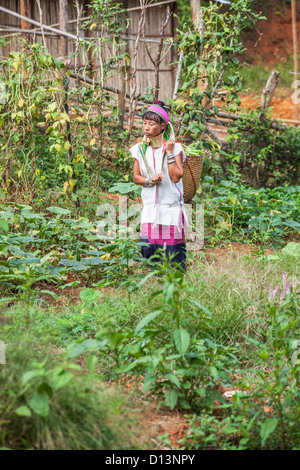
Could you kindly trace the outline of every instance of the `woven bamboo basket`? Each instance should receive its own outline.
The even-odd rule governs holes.
[[[183,164],[183,169],[184,173],[182,178],[184,191],[184,203],[188,203],[192,200],[195,195],[199,185],[202,170],[203,156],[201,155],[188,155],[186,159]]]

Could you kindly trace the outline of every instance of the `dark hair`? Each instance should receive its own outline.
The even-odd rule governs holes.
[[[143,120],[152,120],[161,124],[166,122],[158,115],[158,114],[150,110],[145,112],[142,117]],[[163,101],[155,101],[154,104],[156,104],[160,106],[168,113],[169,109],[169,105],[168,107]]]

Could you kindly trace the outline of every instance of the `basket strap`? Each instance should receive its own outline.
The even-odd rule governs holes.
[[[196,192],[197,190],[197,188],[193,173],[188,162],[188,158],[186,158],[186,162],[187,164],[192,177],[193,182],[195,190]]]

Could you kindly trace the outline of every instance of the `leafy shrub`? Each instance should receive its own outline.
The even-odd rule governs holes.
[[[241,120],[238,120],[228,128],[228,134],[226,138],[226,143],[220,152],[221,158],[221,163],[224,171],[227,176],[234,167],[242,174],[244,182],[256,187],[273,187],[282,185],[286,183],[293,185],[299,184],[300,156],[300,130],[291,126],[284,126],[279,122],[267,116],[261,117],[259,108],[243,114]]]
[[[32,346],[32,340],[28,338],[20,341],[15,337],[13,342],[7,345],[6,351],[7,365],[1,365],[0,373],[1,389],[0,407],[2,419],[0,425],[0,446],[13,449],[56,450],[94,450],[135,448],[134,435],[130,419],[123,419],[120,413],[125,403],[122,398],[104,391],[102,385],[85,374],[82,374],[80,366],[69,361],[57,363],[52,359],[47,359],[45,351]],[[85,364],[95,379],[95,362],[90,357]]]
[[[151,277],[156,274],[163,278],[162,286],[154,291],[149,298],[150,304],[156,298],[155,308],[138,323],[134,330],[128,327],[121,330],[112,324],[100,329],[93,341],[87,340],[69,346],[68,354],[73,357],[92,350],[111,358],[115,363],[112,373],[118,378],[122,374],[128,373],[144,377],[144,383],[143,390],[152,392],[161,398],[161,402],[172,409],[176,406],[183,409],[197,409],[212,402],[217,398],[222,399],[216,391],[214,386],[217,381],[231,382],[228,372],[232,364],[236,362],[232,347],[228,347],[218,344],[211,340],[209,335],[211,314],[209,310],[195,299],[189,296],[194,290],[188,288],[183,272],[170,266],[166,257],[162,266],[145,277],[136,287],[136,291]]]
[[[251,369],[247,368],[240,372],[243,376],[235,381],[231,401],[218,407],[218,417],[213,410],[203,416],[194,415],[190,417],[190,428],[185,438],[181,442],[186,449],[208,449],[212,448],[241,450],[246,449],[299,449],[299,397],[299,382],[300,362],[298,358],[299,350],[298,332],[299,328],[299,300],[294,280],[291,285],[287,281],[286,273],[283,273],[283,286],[281,292],[278,286],[275,290],[270,286],[270,303],[267,307],[268,315],[266,324],[262,333],[263,340],[248,338],[254,347],[252,352],[255,368]]]
[[[227,237],[230,241],[233,235],[249,238],[263,246],[271,241],[282,243],[283,236],[293,231],[298,232],[300,228],[299,205],[300,200],[299,195],[300,186],[290,186],[255,189],[251,187],[233,179],[222,179],[218,182],[214,182],[212,177],[206,176],[202,185],[202,196],[196,196],[195,201],[204,202],[205,218],[207,227],[213,226],[216,237]],[[208,191],[212,192],[208,198]]]

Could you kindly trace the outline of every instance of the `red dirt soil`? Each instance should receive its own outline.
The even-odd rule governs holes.
[[[248,30],[244,32],[242,40],[244,45],[247,49],[241,59],[253,65],[262,64],[270,70],[280,63],[285,63],[293,54],[293,44],[292,23],[291,6],[282,0],[276,0],[271,2],[261,2],[256,8],[257,11],[261,11],[268,20],[260,20],[255,26],[252,32]],[[273,108],[273,117],[280,119],[295,119],[295,106],[292,101],[291,95],[294,90],[291,89],[288,97],[280,98],[275,96],[270,104]],[[255,109],[260,103],[260,96],[254,96],[250,93],[240,97],[242,102],[241,109]],[[298,6],[297,15],[297,26],[298,44],[300,44],[300,10]]]
[[[278,98],[274,97],[272,100],[271,105],[273,108],[272,117],[279,119],[286,119],[295,120],[295,106],[292,101],[291,97],[285,98]],[[240,96],[241,102],[241,109],[245,110],[249,109],[253,109],[257,108],[260,104],[260,97],[257,97],[250,94],[246,94],[248,95]]]
[[[277,64],[280,62],[285,62],[289,56],[293,55],[293,45],[292,22],[291,6],[282,0],[273,0],[268,2],[261,2],[261,5],[256,7],[256,11],[261,12],[267,19],[258,21],[252,34],[249,34],[249,30],[245,32],[243,42],[247,50],[244,57],[248,62],[250,57],[252,64],[263,63],[269,67]],[[297,17],[297,24],[298,44],[300,44],[300,11],[298,6]]]

